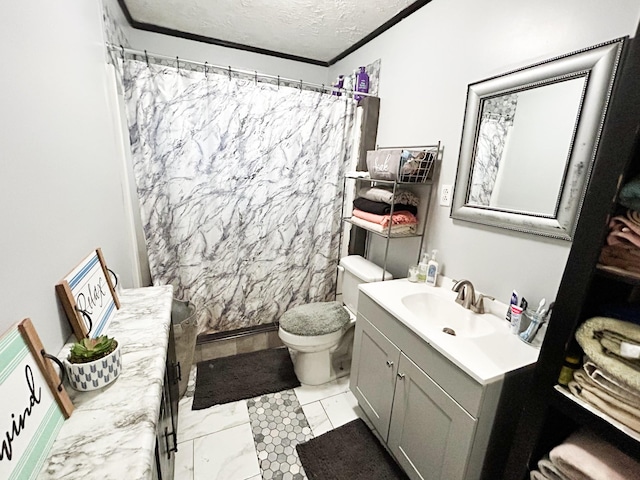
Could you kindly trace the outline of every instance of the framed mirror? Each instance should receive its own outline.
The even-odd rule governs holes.
[[[567,240],[571,240],[590,176],[624,43],[625,37],[478,82],[469,85],[451,214],[450,218]]]

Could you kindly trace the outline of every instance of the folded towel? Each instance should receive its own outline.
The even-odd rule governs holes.
[[[640,212],[636,211],[637,210],[628,209],[626,213],[627,218],[636,224],[640,226]]]
[[[353,203],[354,207],[362,211],[379,215],[386,215],[390,214],[391,208],[392,205],[384,202],[377,202],[365,198],[357,197]],[[412,205],[404,204],[393,204],[394,213],[402,211],[408,211],[415,215],[417,214],[417,207]]]
[[[569,389],[574,396],[593,406],[593,407],[624,425],[635,432],[640,433],[640,419],[636,416],[630,414],[624,410],[613,404],[605,401],[598,396],[587,390],[580,387],[577,382],[571,381],[568,385]]]
[[[571,480],[567,476],[562,473],[553,463],[547,454],[538,463],[538,468],[543,478],[550,480]]]
[[[608,443],[588,431],[580,431],[573,434],[563,443],[553,448],[549,454],[550,459],[561,473],[572,480],[636,480],[640,471],[640,463],[623,453],[614,446]]]
[[[631,180],[626,183],[622,188],[619,195],[618,202],[622,205],[631,209],[640,211],[640,175]]]
[[[417,224],[417,220],[415,216],[409,212],[403,211],[395,213],[392,216],[388,215],[377,215],[359,210],[360,209],[353,209],[353,216],[366,220],[370,222],[377,223],[386,228],[389,224],[395,225],[406,224]]]
[[[623,401],[632,405],[640,405],[640,391],[632,389],[623,383],[618,381],[605,370],[599,367],[589,359],[584,362],[583,368],[584,372],[588,375],[591,381],[610,393],[615,397],[619,398]]]
[[[629,272],[640,273],[640,248],[626,242],[624,243],[619,242],[619,243],[611,245],[606,245],[602,248],[599,261],[602,265],[620,268]]]
[[[595,317],[585,321],[576,331],[575,337],[587,356],[597,365],[611,374],[615,379],[636,390],[640,390],[640,361],[621,357],[621,348],[624,348],[624,344],[631,345],[640,345],[640,326],[632,323],[605,317]]]
[[[609,224],[610,232],[607,238],[607,245],[614,245],[622,243],[630,243],[640,248],[640,226],[625,216],[617,216],[612,218]]]
[[[569,382],[568,387],[572,394],[590,404],[626,426],[637,432],[640,432],[640,409],[621,401],[614,397],[604,390],[590,382],[590,379],[583,370],[577,370],[572,377],[575,379]]]
[[[380,187],[362,187],[357,191],[357,196],[378,202],[383,202],[389,204],[393,204],[398,203],[412,205],[418,208],[420,199],[417,195],[410,191],[396,188],[395,197],[392,189]]]
[[[530,480],[551,480],[540,472],[536,470],[534,470],[530,472]]]
[[[377,223],[370,222],[354,216],[350,219],[352,223],[376,232],[381,233],[389,233],[388,227],[384,227]],[[390,234],[399,236],[404,235],[416,234],[416,224],[404,224],[402,225],[392,225]]]

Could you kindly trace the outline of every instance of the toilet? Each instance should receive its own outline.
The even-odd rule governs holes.
[[[280,319],[279,336],[283,343],[289,348],[295,372],[300,382],[307,385],[319,385],[349,374],[350,369],[358,296],[358,284],[382,281],[383,269],[358,255],[351,255],[341,259],[339,269],[342,279],[342,298],[344,305],[337,302],[318,302],[297,306],[284,313]],[[393,279],[390,273],[385,272],[385,280]]]

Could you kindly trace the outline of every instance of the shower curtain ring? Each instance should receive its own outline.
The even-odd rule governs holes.
[[[144,50],[145,58],[147,66],[149,67],[149,59],[148,57],[147,50]]]
[[[303,82],[302,78],[300,81],[300,87],[299,87],[301,92],[302,92]]]
[[[279,90],[280,84],[280,77],[278,74],[277,79],[277,87]]]
[[[231,66],[228,66],[228,72],[229,80],[231,80]]]
[[[255,81],[255,85],[257,86],[258,80],[258,76],[257,71],[254,71],[255,75],[254,80]]]
[[[180,67],[179,63],[179,59],[177,55],[176,58],[176,67],[179,72]]]
[[[121,46],[121,54],[123,62],[124,62],[125,58],[125,52],[124,47],[121,43],[120,48]]]
[[[205,61],[204,68],[204,72],[206,78],[208,73],[207,70],[207,62]]]

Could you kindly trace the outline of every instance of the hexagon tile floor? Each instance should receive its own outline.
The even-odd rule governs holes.
[[[307,478],[297,456],[296,445],[344,424],[362,415],[355,398],[348,390],[348,376],[318,387],[303,386],[276,393],[216,406],[201,410],[191,410],[193,389],[191,384],[186,397],[180,401],[178,423],[178,451],[176,455],[175,480],[299,480]]]
[[[287,390],[282,392],[271,394],[248,400],[247,404],[250,421],[263,479],[301,480],[306,478],[295,448],[298,443],[307,441],[314,437],[301,407],[293,390]]]

